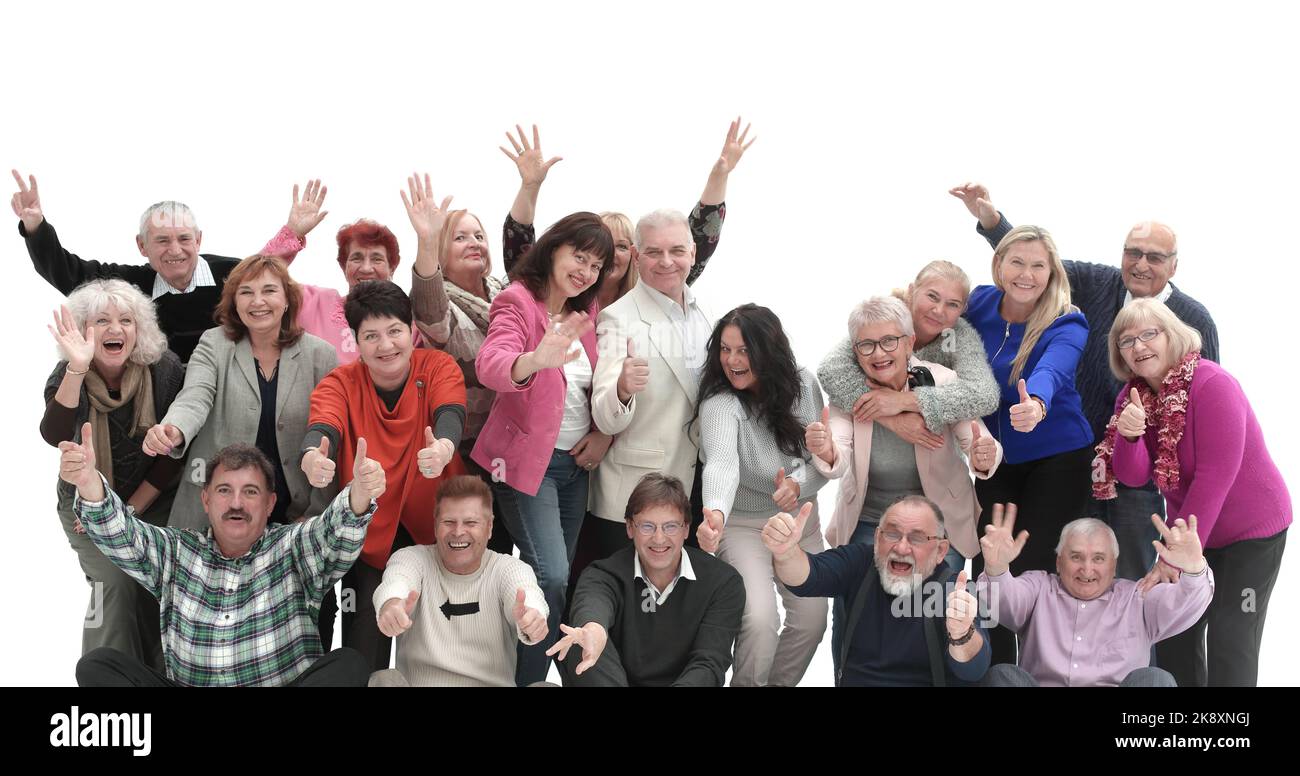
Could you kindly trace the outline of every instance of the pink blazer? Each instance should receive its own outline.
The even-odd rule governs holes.
[[[966,558],[973,558],[980,550],[976,527],[981,510],[970,474],[985,480],[995,472],[1002,459],[1002,449],[999,442],[993,467],[987,474],[970,469],[961,449],[971,440],[970,421],[960,421],[943,428],[944,447],[933,451],[921,445],[915,445],[917,466],[924,495],[937,504],[943,512],[946,532],[951,544]],[[851,413],[830,405],[831,432],[836,448],[835,466],[828,465],[818,456],[813,457],[814,464],[827,478],[841,478],[834,514],[826,533],[827,542],[832,548],[846,544],[857,525],[867,491],[873,426],[872,422],[856,423]],[[938,385],[957,379],[956,373],[940,365],[912,358],[908,366],[924,366],[930,370]],[[974,419],[980,426],[982,435],[991,435],[980,419]]]
[[[515,282],[500,292],[491,304],[488,332],[475,361],[477,376],[482,384],[496,393],[488,418],[476,442],[470,457],[486,470],[520,492],[535,496],[551,459],[563,416],[567,381],[563,368],[548,368],[535,373],[521,386],[511,379],[512,367],[519,356],[536,348],[547,331],[549,320],[544,303],[536,299],[527,288]],[[580,339],[594,371],[597,360],[597,341],[594,328]],[[594,323],[599,310],[599,304],[594,302],[588,313]]]

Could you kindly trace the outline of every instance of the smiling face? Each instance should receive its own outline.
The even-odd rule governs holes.
[[[241,557],[265,532],[267,522],[276,502],[276,495],[259,467],[250,465],[239,469],[229,470],[218,464],[201,494],[201,501],[211,524],[213,535],[223,553],[228,557]]]
[[[1173,232],[1161,223],[1138,224],[1126,237],[1121,267],[1123,282],[1132,295],[1139,298],[1158,295],[1174,275],[1177,267],[1176,242]],[[1161,256],[1151,256],[1151,252]],[[1133,255],[1140,252],[1140,256]]]
[[[948,552],[949,543],[945,538],[914,543],[908,537],[914,534],[933,536],[938,534],[938,524],[933,512],[926,504],[917,502],[900,502],[888,508],[876,532],[875,561],[882,586],[890,594],[896,596],[907,595],[933,573],[938,563]],[[888,531],[898,531],[903,537],[896,543],[888,541],[883,534]]]
[[[479,497],[439,499],[435,529],[436,551],[443,567],[453,574],[470,574],[479,569],[492,529],[492,514]]]
[[[618,288],[632,265],[635,252],[633,245],[632,236],[625,233],[621,226],[612,225],[607,222],[614,240],[613,263],[604,280],[604,288]]]
[[[642,226],[641,231],[642,244],[637,255],[637,265],[641,281],[673,300],[679,300],[683,295],[689,271],[695,262],[696,248],[687,225],[674,223],[663,227]]]
[[[476,217],[467,213],[462,213],[450,230],[450,235],[443,261],[443,273],[449,276],[459,278],[481,278],[486,273],[490,258],[485,231]]]
[[[652,505],[633,516],[627,527],[628,536],[633,542],[644,573],[651,577],[675,576],[679,568],[682,550],[690,525],[676,508],[666,505]],[[641,525],[650,525],[656,529],[650,534],[642,534]],[[665,526],[676,525],[675,533],[670,536],[665,531]]]
[[[758,384],[758,380],[751,367],[749,352],[739,327],[733,323],[723,328],[720,339],[720,362],[724,373],[733,388],[738,391],[755,390]]]
[[[288,305],[286,294],[279,276],[270,270],[266,270],[256,277],[247,280],[239,285],[235,295],[236,311],[240,320],[252,335],[265,335],[273,337],[278,334]]]
[[[596,254],[589,251],[576,249],[572,244],[566,243],[555,250],[552,256],[550,283],[552,289],[560,292],[566,299],[576,297],[597,282],[600,276],[600,270],[604,263],[603,259]]]
[[[151,267],[171,286],[178,289],[185,289],[192,278],[199,257],[201,232],[186,223],[187,219],[178,214],[174,220],[171,214],[159,211],[152,217],[144,238],[137,236],[137,245],[142,255],[147,258]]]
[[[1145,380],[1153,386],[1159,386],[1173,365],[1170,355],[1170,339],[1155,323],[1138,323],[1121,331],[1118,340],[1122,342],[1129,337],[1134,338],[1133,347],[1119,350],[1125,362],[1135,376]],[[1141,339],[1141,335],[1152,332],[1156,332],[1155,336],[1145,343]]]
[[[1096,531],[1090,534],[1085,534],[1075,531],[1057,556],[1057,570],[1061,583],[1070,595],[1081,600],[1093,600],[1109,590],[1114,579],[1117,560],[1109,537],[1105,531]]]
[[[126,365],[135,348],[136,338],[136,327],[134,318],[128,312],[120,310],[116,304],[110,302],[104,310],[87,318],[87,327],[95,329],[95,353],[92,364],[101,375],[110,375],[119,373]]]
[[[1022,240],[1012,244],[1004,255],[998,269],[1000,285],[1007,299],[1024,308],[1032,308],[1046,289],[1050,276],[1050,256],[1044,244],[1039,240]]]
[[[897,390],[901,390],[905,387],[908,376],[908,361],[912,353],[913,337],[903,335],[902,327],[895,321],[886,321],[865,325],[859,328],[854,337],[855,354],[859,365],[870,382]],[[877,343],[869,356],[863,356],[859,349],[864,341],[871,341]],[[881,341],[896,337],[899,338],[893,351],[887,351]]]
[[[910,311],[917,338],[916,342],[927,344],[941,335],[943,331],[954,327],[965,308],[967,296],[965,289],[957,282],[936,276],[929,279],[920,285],[910,287]]]
[[[413,345],[411,327],[394,316],[368,317],[362,321],[356,333],[359,355],[360,359],[367,367],[373,382],[381,389],[392,390],[401,386],[408,376]]]
[[[385,246],[379,244],[363,246],[354,240],[349,245],[343,269],[349,289],[353,288],[360,282],[368,280],[390,280],[391,274],[388,252]]]

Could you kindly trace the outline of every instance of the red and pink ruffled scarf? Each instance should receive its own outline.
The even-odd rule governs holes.
[[[1145,380],[1138,378],[1131,379],[1123,388],[1123,394],[1127,397],[1133,388],[1137,388],[1146,416],[1147,427],[1157,427],[1158,448],[1155,463],[1155,481],[1161,492],[1168,492],[1178,485],[1180,475],[1177,457],[1177,447],[1184,433],[1189,389],[1201,355],[1195,350],[1188,353],[1179,364],[1168,372],[1161,384],[1158,396]],[[1113,468],[1113,457],[1119,416],[1128,403],[1127,399],[1108,422],[1103,441],[1096,446],[1097,454],[1093,464],[1093,496],[1099,500],[1116,499],[1116,479]]]

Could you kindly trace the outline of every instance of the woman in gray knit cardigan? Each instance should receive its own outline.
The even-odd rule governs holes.
[[[928,263],[904,292],[894,292],[908,305],[915,331],[915,357],[955,370],[959,379],[942,386],[921,386],[908,393],[869,387],[848,337],[843,340],[822,360],[817,372],[832,405],[852,413],[858,422],[877,421],[906,441],[936,450],[942,446],[942,429],[960,420],[983,417],[997,411],[999,394],[981,338],[963,317],[970,291],[970,279],[960,267],[948,261],[938,260]]]

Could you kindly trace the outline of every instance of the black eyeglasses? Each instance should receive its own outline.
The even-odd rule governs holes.
[[[1163,331],[1157,328],[1152,328],[1143,331],[1135,336],[1130,335],[1119,338],[1117,344],[1119,349],[1124,350],[1132,348],[1138,340],[1144,343],[1151,341]]]
[[[1148,263],[1152,265],[1159,266],[1176,256],[1176,251],[1168,254],[1152,251],[1143,251],[1135,248],[1125,247],[1123,251],[1123,256],[1127,259],[1135,261],[1145,257]]]
[[[856,342],[853,346],[855,351],[860,355],[865,357],[873,354],[878,344],[884,352],[893,352],[897,349],[898,344],[902,337],[898,336],[887,336],[877,341],[875,340],[866,339]]]

